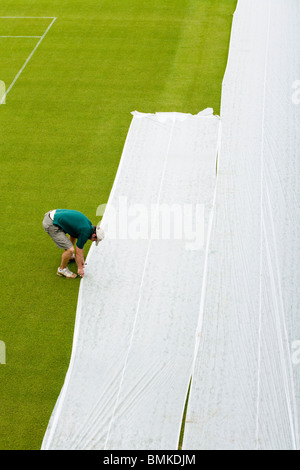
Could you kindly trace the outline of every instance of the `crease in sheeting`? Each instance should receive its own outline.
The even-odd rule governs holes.
[[[206,242],[204,258],[204,262],[202,282],[200,299],[199,312],[198,322],[196,330],[195,345],[194,355],[191,376],[193,376],[197,354],[199,348],[199,344],[201,339],[201,335],[203,319],[205,302],[206,289],[207,285],[207,277],[208,263],[209,253],[213,227],[213,221],[215,216],[217,193],[217,180],[218,176],[216,174],[216,181],[213,198],[212,207],[209,216],[208,222]],[[220,154],[220,150],[222,130],[222,124],[220,120],[217,140],[216,155],[218,160]]]
[[[132,330],[130,338],[130,343],[127,352],[124,366],[121,375],[120,384],[115,406],[112,413],[110,424],[108,429],[107,436],[104,448],[105,448],[106,450],[111,431],[111,426],[115,416],[116,407],[117,407],[121,390],[128,361],[128,356],[132,346],[136,325],[137,319],[139,312],[141,301],[142,292],[145,276],[145,270],[147,265],[149,261],[149,257],[151,242],[151,235],[150,240],[148,246],[143,270],[136,309]],[[164,167],[163,168],[161,180],[157,198],[157,204],[160,200],[162,187],[166,170],[166,163],[168,159],[170,150],[170,146],[173,135],[176,116],[177,115],[173,115],[173,121],[170,132],[170,136],[167,148],[165,155]]]
[[[264,137],[265,115],[266,93],[268,62],[268,57],[270,42],[270,29],[271,7],[270,0],[268,0],[267,30],[266,38],[265,58],[265,62],[263,82],[263,96],[262,119],[261,146],[261,161],[260,166],[261,170],[260,179],[261,182],[260,187],[261,197],[260,216],[261,220],[260,247],[260,274],[259,310],[258,353],[257,382],[257,395],[256,418],[256,445],[258,450],[259,442],[259,412],[260,390],[261,359],[261,345],[262,301],[262,281],[263,259],[263,240],[264,234],[263,230],[264,226],[263,205],[264,197],[263,198],[264,178]]]

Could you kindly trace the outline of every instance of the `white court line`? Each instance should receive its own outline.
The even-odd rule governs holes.
[[[40,38],[43,36],[0,36],[0,38]]]
[[[34,49],[32,51],[15,77],[11,84],[2,98],[0,102],[0,105],[4,103],[6,99],[6,97],[11,90],[18,79],[30,60],[41,43],[45,37],[56,20],[57,19],[56,17],[52,17],[52,21],[44,33],[40,38]],[[8,17],[0,17],[1,18],[10,18]],[[27,18],[35,18],[33,17],[26,17]],[[22,17],[22,18],[26,18],[24,17]]]
[[[40,17],[24,16],[0,16],[0,19],[56,19],[56,17]]]

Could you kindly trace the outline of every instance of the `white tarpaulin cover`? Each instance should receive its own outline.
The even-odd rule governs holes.
[[[234,18],[228,63],[223,85],[221,114],[222,122],[222,139],[218,169],[216,201],[207,262],[205,298],[198,329],[198,341],[183,445],[183,449],[299,449],[300,362],[299,357],[300,323],[300,223],[299,215],[300,187],[300,106],[296,88],[300,83],[300,0],[240,0]]]
[[[96,247],[93,243],[88,256],[85,274],[80,287],[71,361],[65,382],[49,423],[41,449],[177,449],[183,412],[193,364],[195,334],[199,315],[205,254],[203,247],[215,190],[217,145],[221,120],[208,109],[195,116],[177,113],[134,114],[115,181],[101,225],[106,232],[106,238]]]

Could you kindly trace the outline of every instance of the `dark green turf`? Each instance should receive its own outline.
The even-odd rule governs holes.
[[[6,343],[7,365],[0,365],[0,449],[39,449],[53,408],[61,388],[70,358],[79,282],[60,278],[55,274],[61,254],[42,228],[43,213],[53,208],[72,208],[82,211],[96,224],[96,208],[108,199],[131,119],[131,110],[145,112],[170,111],[197,113],[205,107],[213,107],[217,115],[220,110],[221,83],[226,65],[231,22],[237,0],[102,0],[1,0],[1,16],[56,16],[57,20],[7,97],[7,103],[0,108],[1,246],[1,290],[0,339]],[[0,79],[9,85],[36,43],[34,39],[0,39]],[[0,19],[0,35],[20,34],[41,35],[50,20],[27,20],[7,23]]]

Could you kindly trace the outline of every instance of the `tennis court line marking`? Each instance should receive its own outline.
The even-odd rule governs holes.
[[[48,19],[52,19],[51,23],[49,25],[42,36],[41,35],[38,42],[32,51],[29,55],[21,68],[15,77],[2,98],[0,102],[0,105],[4,103],[6,99],[6,97],[11,90],[18,79],[26,67],[28,63],[47,34],[56,20],[58,18],[54,17],[4,17],[0,17],[0,19],[3,18],[31,18]]]
[[[41,17],[25,16],[0,16],[0,19],[6,19],[4,18],[11,19],[56,19],[56,17]]]
[[[0,36],[0,38],[41,38],[41,36]]]

